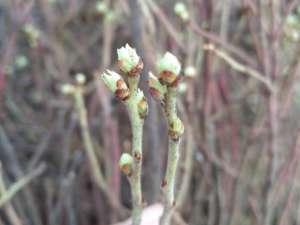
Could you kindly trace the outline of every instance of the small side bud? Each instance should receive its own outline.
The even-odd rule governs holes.
[[[138,112],[141,119],[143,119],[147,116],[148,112],[148,105],[145,97],[143,92],[139,89],[138,88],[137,95],[138,103],[137,108],[138,106]]]
[[[184,22],[187,22],[189,19],[189,15],[186,5],[182,2],[177,2],[174,7],[174,11],[177,16]]]
[[[85,84],[86,80],[86,76],[84,74],[80,73],[78,73],[77,75],[76,73],[75,79],[78,84],[81,85]]]
[[[288,26],[292,26],[294,27],[299,26],[300,21],[299,20],[298,16],[295,14],[289,14],[286,18],[286,23]]]
[[[101,75],[101,78],[108,89],[109,88],[116,96],[117,97],[122,100],[126,100],[129,97],[130,93],[129,89],[126,83],[120,74],[114,72],[109,70],[105,70],[107,71]]]
[[[22,69],[26,68],[29,64],[29,61],[27,57],[23,55],[18,55],[15,60],[15,64],[17,69]]]
[[[187,84],[185,82],[181,82],[178,86],[178,92],[181,94],[185,93],[187,90]]]
[[[160,75],[159,79],[161,83],[166,85],[169,86],[176,86],[178,82],[179,78],[179,74],[181,69],[181,65],[176,57],[172,54],[168,52],[159,60],[158,65],[159,75]]]
[[[131,155],[127,153],[123,153],[121,156],[121,157],[119,161],[119,165],[121,170],[125,175],[130,176],[130,175],[132,172],[133,161],[134,161],[132,156]]]
[[[69,84],[64,84],[60,86],[60,90],[62,94],[69,95],[73,94],[75,91],[75,87],[73,85]]]
[[[105,14],[109,11],[109,9],[105,1],[98,1],[96,4],[95,8],[96,8],[97,13],[102,14],[100,15]]]
[[[184,74],[186,77],[190,77],[191,78],[195,77],[197,72],[196,71],[195,67],[193,66],[187,66],[184,70]]]
[[[171,122],[170,120],[169,132],[169,136],[175,141],[177,141],[181,136],[184,132],[184,126],[181,120],[177,117],[175,117]]]
[[[162,101],[164,98],[167,91],[167,87],[164,85],[162,85],[156,76],[150,72],[149,73],[149,78],[148,82],[149,86],[149,91],[151,95],[154,99],[158,101]]]
[[[35,47],[39,44],[38,43],[40,36],[40,32],[33,24],[29,23],[28,23],[24,25],[22,29],[25,34],[27,35],[29,43],[31,47]]]
[[[126,44],[125,47],[121,47],[121,48],[117,50],[118,60],[118,64],[121,71],[125,73],[129,76],[132,77],[140,75],[141,71],[143,68],[143,64],[140,58],[137,54],[135,49],[129,46],[129,44]]]

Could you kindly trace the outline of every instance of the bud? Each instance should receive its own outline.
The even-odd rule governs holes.
[[[164,98],[167,91],[167,90],[166,86],[161,84],[157,77],[150,72],[149,73],[149,78],[148,82],[149,86],[149,91],[151,95],[154,99],[158,101],[162,101]]]
[[[130,176],[130,175],[132,172],[133,161],[134,161],[132,156],[131,155],[127,153],[123,153],[121,156],[121,157],[119,161],[119,165],[121,170],[125,175]]]
[[[29,62],[27,57],[23,55],[18,55],[15,60],[15,64],[18,70],[19,69],[23,69],[29,65]]]
[[[169,131],[169,136],[175,141],[177,141],[184,132],[184,126],[181,120],[177,117],[175,117],[171,122],[170,120]]]
[[[177,58],[172,54],[168,52],[160,59],[160,60],[158,63],[158,68],[160,76],[160,78],[159,79],[162,84],[165,84],[169,86],[176,86],[178,82],[179,78],[179,74],[181,69],[181,66]]]
[[[137,54],[135,49],[130,47],[129,44],[126,44],[125,47],[123,47],[117,50],[118,60],[118,64],[121,71],[125,73],[129,76],[134,77],[134,76],[138,76],[143,68],[143,64],[140,58]]]
[[[23,32],[27,35],[29,42],[29,43],[31,46],[32,47],[36,47],[38,43],[38,41],[40,37],[40,31],[33,25],[34,24],[28,23],[24,25],[22,29],[23,29]]]
[[[300,34],[298,30],[292,30],[291,33],[291,37],[294,42],[295,42],[299,41],[300,37]]]
[[[183,21],[185,22],[189,20],[189,15],[186,5],[182,2],[177,2],[174,7],[174,11],[177,16]]]
[[[78,73],[77,75],[76,73],[75,79],[77,83],[81,85],[85,84],[86,80],[86,76],[84,74],[80,73]]]
[[[102,74],[101,78],[105,84],[107,88],[109,88],[116,96],[117,97],[122,100],[126,100],[129,97],[130,93],[129,89],[123,78],[122,78],[120,74],[114,72],[109,70],[106,70],[106,72]]]
[[[178,86],[178,92],[181,94],[185,93],[187,89],[187,84],[185,82],[181,82]]]
[[[102,1],[98,1],[96,4],[96,11],[100,14],[106,14],[108,11],[109,10],[107,5],[106,2]]]
[[[137,100],[138,104],[137,102],[138,111],[140,118],[143,119],[147,116],[148,112],[148,105],[145,97],[143,91],[142,92],[139,88],[137,91]]]
[[[191,77],[192,78],[196,76],[196,71],[195,67],[191,66],[187,66],[184,70],[184,73],[186,77]]]
[[[60,88],[60,90],[63,94],[68,95],[70,95],[74,93],[75,91],[75,87],[73,85],[69,84],[63,84]]]
[[[299,25],[299,19],[297,15],[293,14],[289,14],[286,18],[286,22],[288,26],[292,26],[294,27],[298,25]]]

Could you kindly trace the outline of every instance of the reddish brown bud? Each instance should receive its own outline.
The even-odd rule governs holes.
[[[134,151],[134,158],[138,161],[140,161],[142,157],[140,153],[136,151],[135,153]]]
[[[125,81],[120,79],[121,80],[118,80],[116,85],[117,87],[115,93],[116,97],[117,97],[122,100],[124,101],[129,98],[130,92]]]
[[[163,188],[167,185],[167,181],[164,179],[163,181],[162,179],[161,188]]]
[[[179,78],[178,79],[179,76],[169,71],[162,71],[159,75],[159,81],[163,84],[169,86],[176,86],[177,82],[178,82]]]

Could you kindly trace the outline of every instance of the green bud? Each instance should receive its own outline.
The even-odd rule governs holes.
[[[96,4],[96,11],[101,14],[106,14],[108,11],[108,7],[106,3],[107,2],[102,1],[98,1]]]
[[[158,67],[159,73],[166,71],[168,71],[175,74],[175,75],[179,75],[181,69],[181,65],[178,60],[174,55],[169,52],[166,52],[162,58],[160,60],[158,64]]]
[[[299,25],[299,19],[297,15],[293,14],[289,14],[286,19],[286,21],[287,25],[291,26],[295,26]]]
[[[123,80],[123,79],[120,74],[119,74],[115,72],[110,70],[105,70],[107,71],[103,73],[101,77],[101,78],[108,89],[109,89],[114,93],[116,92],[117,88],[117,83],[119,80]]]
[[[181,93],[181,94],[186,92],[187,88],[187,84],[183,82],[181,82],[180,84],[179,82],[178,88],[178,92]]]
[[[121,76],[121,75],[113,71],[107,70],[106,71],[106,72],[102,74],[101,78],[108,89],[109,88],[116,96],[117,97],[122,100],[126,100],[129,96],[130,92],[128,87],[126,83],[122,77]]]
[[[185,22],[189,20],[189,15],[186,5],[182,2],[177,2],[174,7],[174,11],[177,16],[183,21]]]
[[[132,172],[133,161],[134,161],[132,156],[131,155],[127,153],[123,153],[121,156],[121,157],[119,161],[119,165],[121,170],[125,175],[130,176],[130,175]]]
[[[179,74],[181,69],[181,65],[176,57],[172,54],[168,52],[159,60],[158,64],[158,68],[160,77],[159,79],[161,83],[166,85],[171,86],[177,83],[176,81],[179,79]]]
[[[184,70],[184,73],[186,77],[191,77],[191,78],[196,76],[196,72],[197,74],[195,67],[191,66],[187,66]]]
[[[29,62],[27,57],[23,55],[18,55],[15,60],[15,64],[18,69],[22,69],[28,66]]]
[[[139,56],[137,54],[135,49],[130,47],[129,44],[126,44],[125,47],[121,47],[121,48],[117,50],[118,60],[119,67],[121,71],[129,75],[135,76],[136,75],[140,72],[142,68],[140,68],[141,61]],[[134,74],[131,73],[134,72]],[[137,71],[134,70],[139,70]]]
[[[33,24],[29,23],[28,23],[23,26],[23,32],[27,35],[29,43],[32,47],[36,47],[38,42],[38,40],[40,37],[40,32]]]
[[[139,88],[137,91],[137,97],[136,95],[137,100],[138,104],[137,102],[138,111],[140,118],[143,119],[147,116],[148,112],[148,105],[145,97],[143,91],[142,92]]]
[[[181,120],[177,117],[175,117],[171,122],[170,120],[169,129],[169,135],[172,139],[176,141],[177,140],[179,139],[184,132],[184,126]]]
[[[297,30],[292,30],[291,32],[291,36],[293,41],[296,42],[300,40],[300,32]]]
[[[77,83],[81,85],[85,84],[86,80],[86,76],[84,74],[80,73],[78,73],[77,75],[76,73],[75,79]]]
[[[68,95],[70,95],[74,93],[75,91],[75,87],[73,85],[69,84],[63,84],[60,88],[60,90],[63,94]]]
[[[167,87],[166,86],[161,84],[157,77],[150,72],[149,73],[149,78],[148,82],[149,86],[149,91],[151,95],[155,100],[162,101],[164,98],[167,91]]]

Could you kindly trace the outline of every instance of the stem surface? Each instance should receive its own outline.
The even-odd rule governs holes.
[[[134,159],[132,174],[128,177],[130,184],[131,188],[132,202],[133,211],[132,212],[132,225],[141,225],[142,201],[141,179],[142,161],[142,148],[143,128],[144,120],[140,117],[138,109],[138,103],[140,99],[138,98],[137,91],[138,91],[137,87],[139,79],[137,78],[129,78],[130,96],[126,103],[127,110],[130,118],[131,127],[132,131],[132,155]]]
[[[163,191],[165,197],[164,208],[163,214],[160,220],[160,225],[170,225],[171,218],[175,204],[175,196],[176,174],[179,158],[179,152],[180,138],[175,140],[169,134],[168,147],[168,158],[166,171],[165,178],[162,185]],[[166,97],[165,104],[165,111],[168,122],[169,131],[170,131],[172,122],[177,118],[176,101],[176,88],[172,87],[169,87]]]

